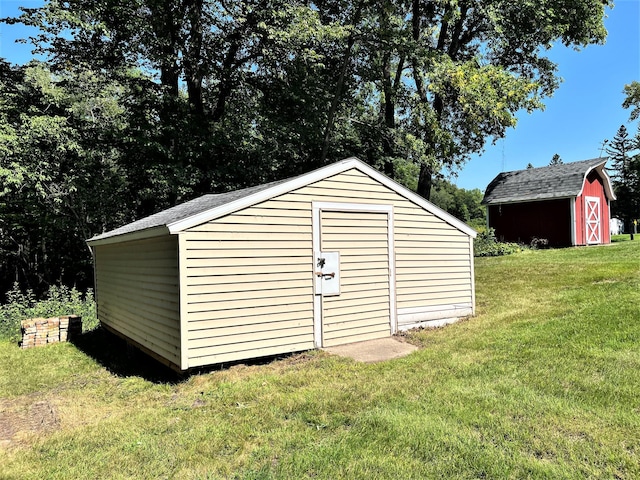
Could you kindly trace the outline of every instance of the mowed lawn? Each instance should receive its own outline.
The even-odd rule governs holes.
[[[0,478],[175,478],[179,479],[256,478],[391,478],[640,478],[640,240],[601,247],[526,252],[508,257],[476,259],[477,317],[444,328],[412,332],[407,338],[423,348],[406,358],[375,364],[362,364],[316,351],[266,362],[220,368],[178,379],[164,374],[138,355],[128,360],[121,342],[105,347],[103,333],[90,333],[76,346],[66,343],[26,352],[4,341],[0,347]]]

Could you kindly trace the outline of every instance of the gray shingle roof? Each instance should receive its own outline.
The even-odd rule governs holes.
[[[115,229],[93,237],[88,241],[100,240],[116,236],[157,227],[165,226],[211,209],[217,207],[221,206],[247,196],[267,189],[290,180],[291,179],[284,179],[243,189],[220,194],[207,194],[187,202],[183,203]]]
[[[606,163],[608,158],[598,158],[594,159],[563,164],[501,173],[494,178],[487,187],[482,204],[493,204],[561,198],[576,196],[580,193],[585,177],[590,170]]]
[[[168,209],[113,230],[93,237],[87,241],[90,246],[114,243],[142,238],[150,238],[158,235],[179,233],[192,227],[283,194],[306,186],[344,172],[355,169],[414,203],[474,239],[477,233],[470,227],[451,215],[402,186],[356,158],[352,157],[325,166],[311,172],[295,177],[222,194],[209,194]]]

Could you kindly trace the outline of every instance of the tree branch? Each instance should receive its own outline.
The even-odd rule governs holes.
[[[335,116],[338,108],[344,85],[347,70],[351,61],[352,52],[355,41],[356,29],[360,21],[361,17],[364,0],[361,0],[357,5],[352,22],[353,29],[348,38],[343,60],[338,79],[335,92],[328,112],[323,141],[322,151],[319,163],[324,164],[327,159],[329,147],[329,143],[335,122]]]

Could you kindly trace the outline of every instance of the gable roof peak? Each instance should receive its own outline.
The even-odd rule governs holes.
[[[90,246],[158,235],[179,233],[190,228],[294,190],[352,169],[357,170],[385,186],[471,237],[475,237],[477,233],[469,226],[373,168],[355,157],[351,157],[298,176],[243,189],[219,194],[208,194],[170,208],[102,234],[95,236],[87,241]]]
[[[611,199],[615,199],[608,175],[604,169],[609,157],[601,157],[592,159],[513,171],[501,172],[487,186],[482,204],[497,204],[574,197],[581,193],[585,179],[591,171],[596,170],[603,180],[607,197]]]

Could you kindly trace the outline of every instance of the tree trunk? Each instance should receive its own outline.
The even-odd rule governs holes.
[[[202,61],[203,27],[202,23],[203,7],[203,0],[191,0],[187,6],[187,15],[190,24],[189,39],[187,43],[187,49],[184,60],[186,81],[189,103],[197,115],[204,115],[204,109],[202,87],[203,76],[202,67]]]
[[[244,62],[237,59],[238,52],[240,51],[244,38],[256,27],[258,20],[257,11],[252,13],[247,13],[245,20],[242,24],[238,25],[234,31],[229,36],[229,46],[222,64],[222,69],[219,77],[220,85],[217,97],[212,113],[212,118],[214,122],[220,121],[225,114],[227,102],[233,91],[235,85],[234,76],[235,72]]]
[[[165,0],[158,3],[150,3],[149,6],[151,13],[151,28],[158,42],[158,49],[157,53],[160,66],[161,83],[165,89],[165,93],[173,98],[177,98],[179,91],[179,81],[180,69],[177,62],[179,46],[178,45],[178,33],[179,27],[171,0]]]
[[[386,52],[383,57],[383,75],[384,109],[384,122],[386,127],[390,129],[395,128],[395,114],[394,95],[391,77],[391,60],[390,62],[391,52]]]
[[[433,172],[430,166],[426,164],[422,164],[420,167],[420,171],[418,181],[417,190],[417,194],[429,201],[431,192],[433,177]]]
[[[391,77],[391,52],[387,51],[383,56],[382,64],[384,103],[383,107],[384,123],[384,131],[381,139],[384,145],[382,145],[385,158],[384,169],[384,173],[388,176],[394,178],[394,166],[393,162],[394,150],[393,132],[395,128],[395,109],[394,96]]]
[[[352,51],[355,43],[355,38],[354,31],[352,31],[347,41],[347,45],[344,56],[335,91],[327,116],[327,122],[325,128],[321,155],[320,160],[321,165],[325,163],[327,159],[330,141],[335,121],[335,117],[342,94],[346,73],[351,60]],[[356,27],[360,20],[363,4],[362,0],[357,6],[352,23],[353,27]]]
[[[410,59],[416,90],[421,101],[426,102],[427,98],[423,80],[421,74],[418,58],[416,54],[412,52]],[[421,21],[422,15],[420,5],[420,0],[413,0],[412,5],[412,38],[416,45],[417,46],[420,40],[421,34]],[[435,7],[431,6],[432,10]]]
[[[179,82],[179,72],[177,66],[173,64],[166,62],[161,67],[161,83],[165,88],[165,92],[169,97],[174,98],[178,97],[179,90],[178,86]]]
[[[218,92],[217,99],[212,114],[212,118],[214,122],[220,121],[224,115],[227,101],[233,90],[233,76],[234,70],[233,66],[236,58],[237,53],[240,47],[241,35],[238,31],[232,37],[231,42],[223,63],[220,81],[220,87]]]

